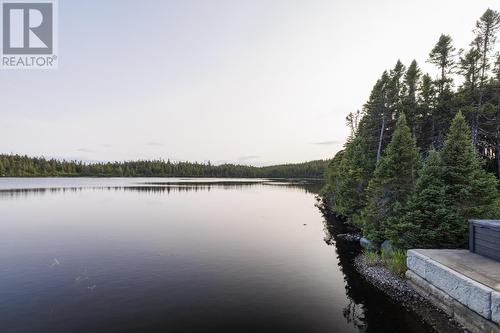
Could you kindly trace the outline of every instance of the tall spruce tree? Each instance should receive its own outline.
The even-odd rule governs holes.
[[[377,145],[377,149],[376,162],[380,160],[382,151],[384,146],[387,131],[386,130],[387,124],[392,115],[390,114],[390,110],[388,106],[388,99],[387,92],[390,81],[390,77],[386,70],[384,72],[373,88],[368,101],[364,107],[364,111],[367,116],[367,125],[371,127],[376,126],[378,127],[378,139],[376,139]]]
[[[414,59],[408,68],[404,77],[405,89],[403,101],[403,106],[404,112],[407,118],[409,125],[411,129],[413,138],[416,139],[417,135],[417,119],[418,115],[417,104],[417,88],[420,76],[420,70],[418,67],[417,63]]]
[[[495,93],[496,101],[495,123],[494,126],[495,130],[493,135],[494,139],[494,144],[496,164],[497,178],[500,178],[500,52],[498,52],[496,56],[495,68],[494,72],[496,75],[493,84],[495,88],[496,94]]]
[[[480,69],[479,62],[481,58],[481,53],[477,47],[474,47],[465,52],[461,49],[461,55],[459,60],[458,71],[464,78],[464,82],[462,86],[462,93],[467,104],[474,104],[478,94],[478,86],[479,78],[481,70]]]
[[[373,242],[379,245],[386,237],[386,228],[400,217],[403,208],[414,189],[416,174],[418,163],[418,153],[415,141],[412,137],[411,132],[407,124],[405,115],[403,113],[398,120],[392,138],[375,170],[373,179],[369,183],[367,191],[367,205],[362,213],[363,229],[365,236]]]
[[[480,52],[480,60],[479,65],[480,65],[479,88],[479,97],[478,106],[482,106],[484,91],[484,87],[487,77],[487,71],[490,67],[490,54],[493,50],[493,46],[496,40],[496,34],[500,27],[500,13],[488,8],[476,23],[476,27],[474,31],[476,38],[473,43],[478,45],[478,48]]]
[[[453,101],[454,96],[451,87],[452,89],[453,80],[451,74],[453,74],[455,67],[455,49],[452,43],[452,38],[448,35],[442,34],[434,47],[430,52],[428,62],[432,63],[438,68],[440,75],[436,82],[438,88],[437,101],[433,116],[433,123],[432,144],[436,147],[441,147],[443,143],[446,132],[453,117],[456,112],[454,108]]]
[[[399,115],[402,111],[403,101],[403,94],[405,93],[404,78],[406,69],[402,62],[399,59],[396,64],[389,74],[390,78],[387,87],[387,105],[390,110],[390,114],[393,115],[389,120],[398,119]],[[391,127],[394,128],[394,122]]]
[[[488,8],[476,23],[474,31],[476,37],[472,43],[477,47],[479,54],[479,59],[478,63],[479,67],[478,89],[479,91],[478,95],[477,106],[472,113],[472,140],[475,148],[480,151],[480,131],[482,126],[481,121],[484,115],[485,111],[482,107],[485,101],[486,84],[488,79],[488,71],[491,67],[491,58],[496,40],[496,34],[500,28],[500,13]]]
[[[361,123],[359,133],[347,142],[345,149],[337,154],[330,164],[327,172],[328,182],[328,189],[331,194],[330,202],[332,210],[337,214],[350,217],[352,222],[357,223],[359,214],[365,203],[366,188],[373,173],[375,161],[373,154],[369,149],[364,131],[364,122]]]
[[[481,166],[481,162],[475,152],[471,139],[471,133],[464,117],[460,111],[453,120],[441,154],[443,165],[443,179],[446,185],[446,195],[449,199],[458,215],[461,221],[461,225],[465,237],[467,228],[467,219],[474,218],[483,218],[494,217],[495,211],[495,202],[498,197],[497,183],[498,181],[494,175],[486,172]],[[463,243],[456,246],[465,245],[465,238]]]
[[[422,169],[419,174],[414,195],[410,199],[405,209],[405,213],[402,218],[388,228],[388,232],[391,242],[401,248],[443,248],[454,247],[463,242],[464,232],[462,224],[455,211],[451,199],[447,197],[447,186],[443,178],[443,165],[439,153],[432,149]]]
[[[444,91],[448,88],[451,83],[450,75],[455,65],[455,49],[452,44],[452,40],[451,36],[442,34],[434,47],[429,54],[429,62],[437,66],[440,72],[440,76],[438,82],[439,94],[443,94]]]
[[[416,122],[418,130],[418,134],[416,136],[417,142],[417,146],[421,149],[425,151],[429,150],[432,145],[434,138],[435,127],[436,119],[435,121],[436,98],[436,90],[435,85],[429,74],[424,74],[421,79],[418,90],[419,92],[417,102],[417,109]]]
[[[359,216],[366,203],[366,189],[375,169],[378,151],[382,149],[389,138],[385,119],[390,116],[386,101],[386,89],[389,79],[388,73],[384,72],[373,88],[368,101],[364,106],[361,113],[347,117],[347,122],[352,131],[343,149],[329,165],[327,173],[328,178],[325,190],[329,193],[326,198],[330,205],[331,210],[337,214],[349,217],[354,224],[359,224]]]

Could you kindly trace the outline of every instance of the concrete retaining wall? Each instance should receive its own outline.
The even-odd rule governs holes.
[[[443,310],[449,314],[463,313],[466,309],[470,309],[482,317],[496,323],[500,323],[500,293],[459,273],[420,253],[410,249],[407,254],[408,278],[421,289],[425,289],[426,296],[434,297],[435,303],[440,303]],[[457,304],[462,304],[464,308],[458,307]],[[492,323],[494,328],[498,329],[498,326]]]
[[[500,327],[497,325],[481,316],[436,287],[431,284],[410,270],[407,270],[406,276],[410,284],[417,292],[433,304],[470,331],[474,333],[500,333]]]

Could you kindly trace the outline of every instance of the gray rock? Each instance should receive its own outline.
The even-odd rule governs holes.
[[[364,237],[363,236],[360,240],[360,244],[363,249],[370,251],[374,251],[376,249],[372,242],[366,238]]]
[[[392,253],[394,251],[394,247],[393,246],[389,240],[385,240],[381,245],[381,249],[386,253]]]

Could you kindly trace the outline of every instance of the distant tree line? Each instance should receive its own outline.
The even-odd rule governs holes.
[[[399,60],[391,71],[384,71],[375,84],[367,101],[362,110],[348,115],[347,121],[351,134],[344,147],[328,165],[327,184],[323,191],[325,199],[332,211],[347,218],[362,229],[365,236],[377,245],[387,239],[402,247],[464,247],[467,243],[467,218],[499,218],[498,176],[500,171],[500,53],[493,51],[500,26],[500,13],[489,8],[477,21],[474,31],[475,36],[468,49],[456,51],[450,36],[442,34],[426,60],[435,65],[439,74],[434,80],[429,74],[423,74],[415,60],[406,68]],[[464,83],[454,86],[453,75],[461,75]]]
[[[19,177],[41,177],[50,176],[59,177],[63,176],[74,177],[80,176],[89,177],[234,177],[253,178],[257,177],[268,178],[323,178],[328,161],[320,160],[295,164],[288,164],[260,167],[230,164],[214,165],[210,163],[173,162],[160,160],[95,163],[86,163],[79,161],[68,161],[38,157],[32,157],[9,154],[2,154],[0,158],[0,176]]]

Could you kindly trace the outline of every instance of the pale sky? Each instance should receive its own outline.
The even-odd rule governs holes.
[[[451,34],[456,49],[468,47],[475,22],[488,7],[500,11],[500,2],[483,0],[468,1],[336,0],[138,0],[59,0],[59,66],[57,70],[0,70],[0,152],[96,161],[162,158],[176,160],[230,162],[259,165],[330,158],[340,149],[348,134],[344,117],[350,112],[361,108],[376,80],[384,70],[392,68],[398,58],[407,65],[415,58],[424,70],[435,74],[431,65],[424,62],[441,33]]]

